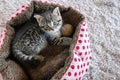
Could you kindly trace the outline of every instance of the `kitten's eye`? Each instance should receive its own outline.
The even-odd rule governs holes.
[[[60,20],[56,21],[58,22],[62,21]]]

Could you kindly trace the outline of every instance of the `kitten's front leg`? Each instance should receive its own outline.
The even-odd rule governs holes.
[[[59,38],[55,38],[52,42],[53,45],[61,45],[70,46],[72,42],[72,38],[68,37],[61,37]]]

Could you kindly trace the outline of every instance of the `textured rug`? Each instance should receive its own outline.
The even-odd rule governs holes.
[[[92,65],[91,65],[88,73],[84,76],[83,80],[120,80],[120,0],[48,0],[50,1],[54,1],[68,6],[72,6],[75,8],[80,10],[86,17],[86,18],[88,25],[90,37],[91,43],[92,54],[93,58]],[[12,13],[16,11],[16,9],[20,8],[23,4],[26,4],[30,2],[30,0],[0,0],[0,24],[3,23],[5,23]]]

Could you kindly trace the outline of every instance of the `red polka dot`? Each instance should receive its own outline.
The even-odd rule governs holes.
[[[82,40],[78,40],[79,43],[82,43]]]
[[[82,70],[82,75],[84,72],[84,70]]]
[[[82,54],[82,52],[80,52],[79,55],[80,57]]]
[[[21,12],[25,12],[25,10],[21,10]]]
[[[89,65],[89,62],[86,64]]]
[[[87,46],[87,50],[89,47],[90,46]]]
[[[83,27],[81,30],[82,31],[84,31]]]
[[[84,60],[84,58],[80,58],[82,59],[83,62]]]
[[[83,49],[85,49],[85,46],[82,46]]]
[[[23,4],[22,8],[26,7],[24,6]]]
[[[68,76],[71,76],[72,75],[71,72],[68,72]]]
[[[76,80],[78,80],[77,77]]]
[[[85,68],[85,63],[83,65]]]
[[[79,46],[76,46],[76,49],[79,50]]]
[[[81,77],[78,79],[81,80]]]
[[[85,43],[88,41],[84,40]]]
[[[14,17],[11,17],[11,19],[14,19]]]
[[[79,69],[79,65],[77,65],[77,69]]]
[[[84,26],[87,24],[82,24]]]
[[[89,59],[92,60],[92,57],[90,55]]]
[[[86,72],[88,72],[88,69],[86,69]]]
[[[86,61],[88,58],[89,57],[86,57]]]
[[[83,67],[81,64],[81,69]]]
[[[62,80],[66,80],[68,79],[64,79]]]
[[[71,68],[74,69],[76,67],[73,65],[71,65]]]
[[[75,71],[74,76],[77,76],[77,72],[76,73]]]
[[[17,16],[20,14],[16,13],[16,17]]]
[[[80,61],[80,59],[78,58],[79,63]]]
[[[74,53],[77,54],[77,52]]]
[[[83,34],[80,34],[80,37],[83,37]]]
[[[78,59],[74,58],[74,61],[77,62],[77,60]]]
[[[4,32],[6,33],[7,31],[5,28]]]
[[[85,52],[85,55],[87,55],[87,52]]]
[[[79,72],[79,75],[81,75],[81,72]]]

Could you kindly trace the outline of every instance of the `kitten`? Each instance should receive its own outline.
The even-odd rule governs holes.
[[[17,58],[19,62],[26,63],[28,63],[32,65],[30,66],[34,65],[34,66],[38,64],[39,61],[43,61],[44,59],[45,58],[41,55],[36,55],[48,45],[48,43],[55,45],[61,45],[62,42],[64,45],[68,45],[69,44],[64,44],[64,42],[63,38],[60,38],[61,34],[60,31],[62,24],[62,17],[59,10],[59,7],[56,7],[53,11],[51,10],[45,12],[39,15],[37,14],[34,15],[34,18],[37,20],[34,22],[32,21],[28,22],[17,32],[16,33],[12,43],[12,52],[15,57],[16,58]],[[68,40],[72,41],[71,39]],[[65,39],[67,39],[66,37]]]

